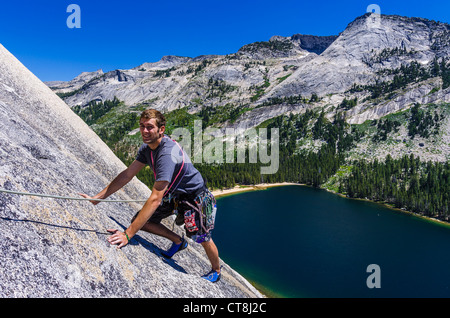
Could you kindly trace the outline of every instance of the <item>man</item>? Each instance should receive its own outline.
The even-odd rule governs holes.
[[[111,244],[116,245],[120,248],[126,245],[133,236],[141,229],[150,233],[164,237],[172,241],[172,245],[169,250],[162,253],[164,257],[170,258],[176,253],[186,248],[188,244],[185,238],[180,236],[161,224],[161,220],[173,214],[175,206],[178,211],[177,222],[185,216],[194,215],[195,208],[201,208],[198,203],[202,198],[215,200],[207,189],[200,173],[192,164],[187,155],[177,143],[164,134],[166,121],[163,115],[157,110],[150,109],[143,112],[140,119],[140,132],[144,143],[139,149],[136,159],[127,169],[122,172],[105,188],[96,195],[91,197],[85,194],[79,194],[87,199],[105,199],[123,187],[142,169],[148,164],[152,169],[155,177],[155,181],[150,197],[132,220],[130,226],[123,232],[113,229],[108,230],[112,235],[107,239]],[[202,227],[197,213],[197,217],[185,222],[186,234],[202,245],[212,266],[212,270],[202,277],[212,282],[217,282],[221,277],[218,250],[211,237],[211,231],[201,235],[195,235],[197,229],[199,234]],[[90,201],[95,205],[100,201]]]

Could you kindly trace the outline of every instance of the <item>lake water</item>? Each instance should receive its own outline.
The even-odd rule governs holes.
[[[223,260],[257,286],[263,286],[268,295],[284,297],[450,297],[450,227],[432,222],[370,202],[343,198],[325,191],[303,186],[283,186],[217,198],[218,212],[213,237]],[[380,288],[368,288],[367,279],[371,282],[379,283]],[[379,271],[366,270],[370,264],[379,265]]]

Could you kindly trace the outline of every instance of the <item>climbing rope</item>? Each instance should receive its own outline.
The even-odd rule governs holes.
[[[4,189],[0,189],[0,192],[19,195],[34,196],[51,198],[69,200],[91,201],[110,202],[145,202],[148,200],[117,200],[97,199],[93,199],[74,197],[57,196],[53,195],[35,193],[21,192],[8,190]]]

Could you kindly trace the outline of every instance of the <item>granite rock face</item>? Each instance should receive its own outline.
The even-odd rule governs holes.
[[[224,264],[222,280],[215,285],[199,277],[210,270],[210,265],[201,246],[190,241],[189,247],[169,260],[162,258],[161,251],[171,246],[169,241],[140,231],[126,247],[119,250],[106,241],[108,236],[106,229],[112,228],[122,230],[128,226],[131,218],[143,203],[101,203],[95,206],[86,201],[75,201],[0,193],[0,297],[231,297],[261,297],[262,295],[228,265]],[[0,189],[74,197],[80,192],[93,195],[102,189],[116,175],[125,168],[123,164],[90,128],[57,96],[0,44]],[[125,187],[110,198],[122,200],[146,200],[151,191],[135,178]],[[128,82],[128,76],[118,73],[116,77]],[[181,233],[181,229],[175,226],[175,230]]]
[[[339,36],[316,36],[312,35],[294,34],[290,39],[294,42],[298,42],[300,47],[305,50],[315,53],[319,55],[325,51],[336,39]]]
[[[354,84],[363,84],[374,83],[378,76],[376,72],[381,69],[395,69],[404,64],[416,61],[422,64],[430,63],[436,57],[450,56],[449,46],[437,45],[447,39],[450,26],[424,19],[381,15],[378,19],[369,13],[354,20],[322,54],[314,59],[300,66],[296,72],[272,91],[270,96],[288,96],[300,93],[307,96],[313,93],[323,96],[329,94],[344,93]],[[404,54],[392,56],[384,59],[376,58],[384,51],[396,48],[404,49]]]

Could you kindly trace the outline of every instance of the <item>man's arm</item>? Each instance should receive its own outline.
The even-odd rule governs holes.
[[[169,184],[169,181],[156,181],[153,187],[152,192],[149,199],[145,203],[138,215],[129,227],[123,232],[113,229],[108,229],[109,232],[114,233],[107,240],[112,244],[117,244],[119,248],[125,246],[128,242],[144,225],[153,214],[160,204],[166,190]]]
[[[85,194],[80,193],[81,196],[88,199],[105,199],[120,189],[128,183],[141,169],[145,167],[145,164],[135,160],[128,168],[123,171],[106,187],[96,195],[92,197]],[[90,201],[95,205],[101,201]]]

